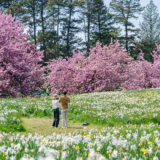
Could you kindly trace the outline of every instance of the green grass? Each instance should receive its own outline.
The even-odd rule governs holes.
[[[160,124],[160,89],[151,89],[149,90],[126,91],[108,92],[94,93],[90,94],[72,95],[70,96],[71,102],[69,106],[69,119],[70,127],[67,131],[71,131],[71,132],[80,128],[79,130],[83,130],[82,123],[89,122],[90,124],[89,129],[93,127],[98,127],[102,128],[107,126],[114,127],[129,125],[137,125],[154,123],[155,124]],[[53,97],[46,97],[36,98],[26,97],[24,98],[10,98],[0,99],[0,112],[5,113],[9,111],[13,111],[13,113],[9,113],[6,117],[5,115],[6,121],[2,125],[0,122],[0,130],[7,132],[17,132],[24,131],[33,133],[34,132],[39,132],[43,134],[49,134],[53,132],[57,132],[56,130],[51,128],[52,119],[53,115],[51,101]],[[66,130],[58,129],[58,132],[62,132]],[[14,116],[17,119],[13,119]]]
[[[82,123],[74,123],[71,121],[69,121],[68,126],[68,128],[64,129],[62,128],[62,124],[61,120],[58,128],[53,127],[55,128],[53,128],[51,127],[53,120],[54,119],[44,118],[22,118],[23,124],[23,125],[26,129],[26,132],[23,133],[30,133],[34,134],[36,133],[44,135],[51,135],[53,133],[61,133],[66,132],[66,133],[70,132],[74,132],[75,130],[78,131],[82,132],[84,131],[88,131],[93,128],[103,129],[101,128],[103,127],[95,125],[83,126]]]
[[[0,153],[0,160],[6,160],[6,157],[4,153]]]

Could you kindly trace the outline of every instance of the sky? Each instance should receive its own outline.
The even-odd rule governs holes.
[[[142,17],[140,14],[139,19],[135,20],[134,23],[135,27],[139,27],[139,23],[142,21]],[[159,16],[160,14],[160,0],[153,0],[154,4],[156,5],[159,12]],[[151,0],[140,0],[142,6],[145,7],[150,1]],[[110,0],[104,0],[105,4],[108,6],[110,5],[108,4],[112,1]]]

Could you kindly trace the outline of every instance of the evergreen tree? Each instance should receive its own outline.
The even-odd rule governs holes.
[[[91,28],[92,22],[91,24],[93,17],[93,0],[84,0],[83,3],[82,8],[82,12],[84,24],[83,30],[85,34],[85,42],[87,53],[86,55],[88,56],[90,50],[91,44]]]
[[[156,48],[156,44],[160,43],[160,19],[157,8],[153,2],[153,0],[150,0],[149,4],[147,5],[143,14],[143,21],[140,25],[140,40],[141,44],[140,46],[143,50],[145,54],[144,55],[145,59],[152,61],[151,51],[155,49]]]
[[[3,11],[8,10],[11,5],[15,0],[0,0],[0,5],[1,11]]]
[[[75,35],[79,32],[80,32],[80,27],[78,27],[78,24],[81,23],[81,18],[80,20],[78,16],[75,16],[75,15],[78,11],[77,2],[73,0],[66,0],[64,11],[65,11],[65,18],[64,16],[63,20],[62,24],[63,22],[62,34],[64,49],[65,56],[69,56],[68,57],[72,55],[72,50],[76,48],[76,44],[82,40]]]
[[[55,58],[60,56],[63,55],[62,50],[62,44],[61,46],[62,41],[59,41],[62,39],[62,35],[59,33],[61,32],[60,28],[62,28],[62,23],[64,15],[65,17],[64,13],[65,1],[63,0],[49,0],[48,7],[48,12],[49,18],[47,22],[50,29],[47,31],[47,35],[49,39],[47,41],[49,40],[50,41],[47,45],[51,46],[47,49],[47,53],[50,59],[51,58]]]
[[[103,0],[93,0],[93,6],[94,4],[93,11],[93,18],[91,22],[93,23],[92,28],[92,36],[91,34],[92,40],[92,44],[95,45],[97,41],[99,41],[104,44],[109,44],[111,39],[112,38],[116,38],[118,33],[118,28],[114,27],[115,22],[112,15],[110,14],[109,9],[104,4]]]
[[[37,37],[38,42],[40,46],[40,49],[44,51],[44,61],[48,60],[47,59],[46,50],[46,38],[45,34],[47,18],[48,17],[47,14],[47,10],[46,8],[48,4],[48,1],[46,0],[39,0],[37,5],[38,7],[38,12],[40,16],[39,15],[38,23],[41,29],[38,31],[38,33],[41,37],[41,38],[40,42],[38,36]]]
[[[121,37],[125,42],[125,47],[127,51],[129,50],[129,46],[133,41],[135,37],[136,30],[134,25],[132,21],[131,20],[138,18],[137,14],[141,13],[141,12],[143,9],[140,4],[140,0],[112,0],[110,4],[110,6],[113,12],[116,22],[123,25],[125,34],[123,37]]]
[[[22,0],[21,3],[22,7],[25,11],[23,16],[22,19],[23,24],[27,25],[29,28],[29,32],[31,37],[34,41],[35,46],[37,43],[37,29],[38,23],[37,18],[39,14],[38,13],[38,5],[37,5],[39,1],[40,0]]]

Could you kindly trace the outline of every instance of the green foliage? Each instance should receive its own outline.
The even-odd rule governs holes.
[[[143,14],[143,20],[140,24],[139,42],[139,46],[137,46],[138,49],[142,49],[144,53],[144,58],[149,61],[153,62],[153,57],[151,55],[152,51],[155,50],[156,46],[156,44],[159,44],[160,42],[160,33],[159,29],[160,23],[160,19],[158,11],[156,6],[153,2],[153,0],[150,0],[149,4],[146,7]]]
[[[0,160],[7,160],[6,155],[4,153],[0,153]]]
[[[116,21],[117,21],[118,24],[122,24],[125,33],[124,36],[122,36],[120,37],[121,41],[124,41],[127,52],[128,51],[130,46],[132,46],[133,42],[135,39],[135,34],[137,31],[137,30],[134,25],[132,21],[130,20],[137,19],[139,14],[141,13],[143,9],[140,4],[140,0],[112,0],[110,4],[110,6],[111,8]]]
[[[92,25],[91,26],[91,38],[92,46],[93,46],[99,41],[103,44],[109,44],[111,40],[111,38],[116,39],[118,35],[118,28],[115,27],[115,21],[113,16],[110,12],[109,8],[105,6],[103,0],[94,0],[93,3],[93,10],[91,22],[94,24]]]

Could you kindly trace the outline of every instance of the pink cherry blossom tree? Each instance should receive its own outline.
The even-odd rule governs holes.
[[[2,15],[0,11],[0,97],[11,96],[17,96],[19,92],[20,93],[24,95],[26,95],[30,93],[35,90],[35,88],[40,86],[41,82],[41,77],[43,73],[43,69],[41,68],[40,67],[39,63],[42,59],[42,57],[43,53],[36,49],[36,47],[32,43],[28,41],[28,35],[24,33],[24,29],[22,25],[19,20],[15,20],[15,18],[10,15],[5,14],[4,12]]]
[[[152,54],[153,58],[153,63],[151,63],[147,61],[144,59],[144,55],[142,51],[141,52],[139,57],[137,61],[131,61],[133,62],[127,65],[126,64],[125,71],[125,76],[124,80],[121,85],[121,88],[126,90],[137,89],[154,88],[160,87],[160,50],[160,45],[158,45],[156,50],[152,52],[154,53]]]
[[[121,82],[123,79],[125,72],[125,65],[131,62],[132,58],[128,56],[127,52],[121,47],[119,42],[118,41],[114,42],[110,42],[112,43],[108,46],[102,46],[101,43],[97,42],[96,47],[90,50],[89,58],[82,55],[84,54],[79,52],[77,54],[74,50],[73,55],[73,57],[65,59],[60,58],[56,60],[51,61],[47,67],[48,73],[47,77],[46,75],[45,87],[51,87],[52,92],[60,93],[61,92],[65,90],[66,90],[70,93],[78,93],[89,92],[100,91],[113,90],[118,87],[120,86]]]

